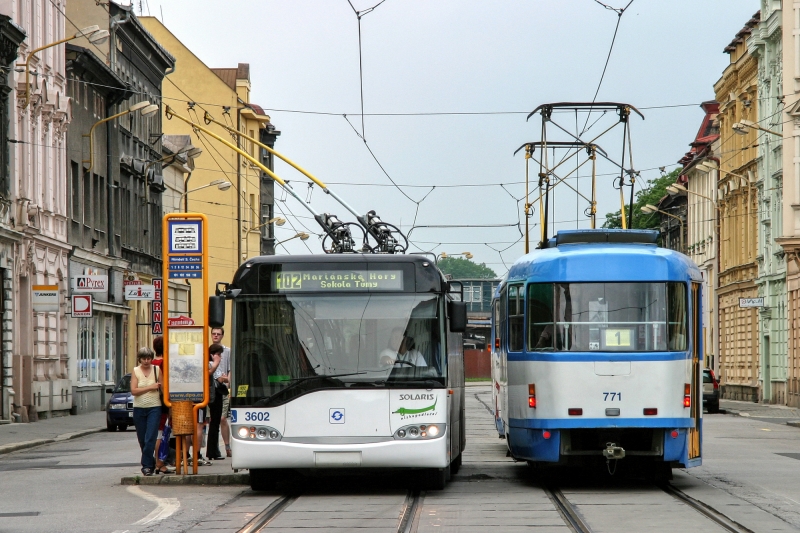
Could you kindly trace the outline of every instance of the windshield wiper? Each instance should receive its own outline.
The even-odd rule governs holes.
[[[419,380],[413,380],[394,379],[390,380],[381,380],[374,383],[379,384],[389,387],[401,385],[409,385],[424,386],[428,389],[436,388],[437,384],[440,388],[444,388],[444,385],[440,382],[431,379]]]
[[[361,372],[356,372],[328,375],[317,375],[295,378],[289,381],[291,384],[271,395],[260,399],[253,404],[256,407],[266,406],[270,400],[292,389],[305,382],[316,379],[335,378],[356,375],[368,373],[361,370]]]

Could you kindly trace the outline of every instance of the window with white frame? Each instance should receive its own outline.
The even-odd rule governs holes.
[[[113,318],[103,313],[98,313],[94,318],[80,318],[78,337],[78,363],[79,381],[83,383],[94,382],[105,382],[114,381],[114,372],[113,353],[114,339]]]
[[[482,302],[482,285],[473,285],[471,286],[464,286],[464,302],[478,303]]]

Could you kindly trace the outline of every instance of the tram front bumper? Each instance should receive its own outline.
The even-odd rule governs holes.
[[[442,436],[435,439],[410,441],[393,439],[379,442],[344,444],[286,442],[286,440],[270,442],[260,441],[244,441],[232,438],[232,469],[312,468],[445,468],[449,462],[447,444],[449,440],[447,428]]]

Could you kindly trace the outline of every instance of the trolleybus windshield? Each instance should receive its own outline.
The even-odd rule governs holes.
[[[402,386],[420,385],[420,381],[443,387],[446,369],[441,347],[442,332],[440,320],[441,297],[436,295],[405,293],[383,294],[354,293],[342,294],[299,293],[237,297],[235,305],[234,324],[232,406],[258,405],[272,406],[284,403],[299,395],[315,390],[335,388]]]
[[[687,348],[687,288],[683,283],[534,283],[528,285],[527,302],[528,310],[527,347],[529,351],[591,351],[624,352],[683,351]]]

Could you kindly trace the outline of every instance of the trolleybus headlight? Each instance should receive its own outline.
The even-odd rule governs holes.
[[[270,431],[269,434],[270,439],[274,440],[278,439],[280,435],[277,431],[273,429],[273,430]]]
[[[249,434],[249,430],[246,426],[242,426],[238,429],[237,433],[240,438],[247,438]]]
[[[256,437],[259,439],[263,440],[268,438],[268,432],[267,428],[262,427],[257,429],[256,433]]]
[[[249,439],[268,440],[281,440],[283,435],[277,430],[268,426],[234,426],[232,429],[232,433],[236,438],[245,440]]]
[[[442,436],[445,430],[446,424],[429,425],[423,424],[421,425],[413,425],[405,426],[397,430],[394,435],[394,439],[406,439],[404,440],[416,439],[420,440],[433,439]]]

